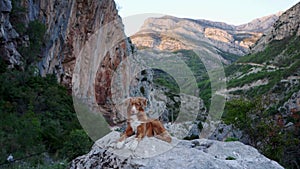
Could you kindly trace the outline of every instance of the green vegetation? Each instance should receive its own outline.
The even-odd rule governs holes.
[[[69,160],[88,151],[92,143],[81,127],[78,121],[73,107],[72,98],[68,93],[66,89],[58,84],[54,75],[49,75],[44,78],[39,76],[35,76],[29,72],[24,72],[13,70],[0,73],[0,79],[1,83],[0,90],[0,144],[1,148],[0,155],[0,163],[5,163],[9,154],[13,154],[14,158],[32,165],[32,167],[44,164],[43,156],[48,153],[53,160]]]
[[[49,75],[42,77],[38,75],[36,64],[40,59],[42,55],[42,49],[44,45],[46,28],[44,24],[37,20],[26,23],[24,19],[26,12],[25,8],[20,7],[21,0],[12,1],[13,8],[11,14],[11,22],[20,35],[29,35],[28,46],[23,46],[18,48],[23,60],[23,69],[18,70],[14,69],[7,70],[7,63],[0,57],[0,138],[0,168],[66,168],[70,160],[85,153],[90,149],[92,142],[80,125],[75,112],[72,99],[66,88],[57,83],[56,75]],[[15,159],[14,163],[9,163],[5,160],[11,153]]]
[[[26,8],[23,7],[19,4],[21,4],[21,0],[13,0],[11,1],[12,5],[12,9],[10,15],[10,21],[12,24],[14,28],[18,33],[18,34],[23,35],[26,31],[26,25],[24,20],[24,16],[25,18],[27,14]]]
[[[187,65],[192,72],[196,80],[198,88],[199,88],[199,97],[203,99],[206,106],[207,107],[209,107],[210,103],[211,95],[211,84],[209,80],[209,78],[204,65],[201,61],[200,59],[193,51],[189,50],[180,50],[173,53],[177,54],[180,53],[183,60]],[[160,70],[154,70],[153,82],[158,85],[167,88],[168,90],[165,94],[176,103],[175,107],[167,103],[167,109],[173,109],[175,112],[174,116],[176,120],[176,118],[180,108],[180,103],[177,103],[174,99],[175,95],[178,98],[180,90],[179,87],[176,83],[175,78],[174,80],[171,76],[164,72]],[[171,119],[171,117],[168,118]]]
[[[168,115],[168,121],[173,122],[178,116],[180,109],[180,102],[179,102],[174,98],[178,97],[177,98],[181,97],[179,95],[180,89],[175,80],[170,75],[163,71],[156,69],[154,69],[153,83],[161,87],[162,86],[168,89],[164,91],[164,94],[170,98],[168,99],[171,99],[174,104],[173,104],[169,102],[166,103],[166,107],[169,112],[173,112]]]
[[[239,138],[229,137],[225,139],[225,142],[229,142],[238,141],[240,140],[238,139]]]
[[[300,76],[300,52],[299,48],[300,42],[300,38],[296,36],[292,36],[279,41],[274,41],[269,44],[264,51],[252,54],[242,57],[235,63],[225,68],[226,76],[231,78],[227,84],[229,88],[240,87],[262,79],[268,79],[268,84],[255,87],[245,90],[241,90],[229,93],[239,95],[241,99],[233,99],[227,102],[222,119],[227,124],[232,124],[246,133],[249,138],[250,144],[256,148],[269,158],[279,162],[279,163],[287,168],[296,168],[300,165],[299,156],[300,153],[299,148],[300,143],[299,122],[299,112],[295,112],[294,115],[287,114],[286,121],[283,125],[282,122],[278,121],[277,117],[281,117],[285,110],[279,109],[287,100],[291,98],[292,94],[300,90],[300,85],[296,83],[292,84],[287,78],[291,76]],[[290,122],[295,124],[293,129],[287,129],[283,126]],[[260,72],[244,75],[255,68],[261,68]],[[266,66],[271,65],[277,67],[271,69]],[[262,65],[254,65],[249,63],[257,63]]]
[[[170,92],[175,94],[179,94],[180,90],[179,87],[176,82],[174,78],[168,74],[163,71],[156,69],[154,69],[154,75],[153,82],[156,84],[158,84],[167,88]]]
[[[238,62],[242,62],[244,63],[249,62],[261,64],[267,61],[271,61],[272,60],[280,54],[289,44],[291,40],[291,38],[285,38],[284,40],[276,41],[276,40],[271,42],[266,48],[266,49],[260,52],[253,54],[244,56],[239,59]]]
[[[27,31],[26,32],[26,33],[29,37],[29,46],[27,47],[22,47],[19,49],[22,56],[23,56],[23,60],[25,65],[25,68],[26,70],[30,68],[32,64],[33,64],[40,60],[41,56],[41,50],[43,45],[44,37],[46,30],[46,29],[45,25],[40,22],[36,20],[34,21],[29,22]]]
[[[220,50],[216,52],[223,57],[225,59],[231,62],[235,62],[239,57],[240,59],[240,56],[233,54],[231,54],[231,53]]]
[[[236,160],[236,158],[231,156],[229,156],[225,158],[227,159],[225,160]]]
[[[252,67],[251,65],[239,65],[234,63],[226,67],[224,68],[226,69],[224,69],[226,77],[230,77],[231,76],[235,73],[240,72],[243,74],[247,73]]]
[[[290,162],[295,160],[298,164],[297,159],[298,148],[300,141],[299,134],[292,131],[286,130],[282,127],[277,124],[273,119],[274,109],[272,114],[272,109],[266,110],[263,105],[261,99],[257,98],[258,99],[248,100],[241,99],[228,101],[226,104],[225,111],[223,115],[223,121],[227,124],[232,124],[238,128],[244,131],[249,137],[251,145],[257,148],[265,155],[269,158],[279,162],[286,167],[290,167],[294,165]],[[289,163],[286,158],[285,158],[288,154],[290,159]],[[225,141],[235,141],[235,139],[229,139]],[[292,149],[294,155],[290,154]]]

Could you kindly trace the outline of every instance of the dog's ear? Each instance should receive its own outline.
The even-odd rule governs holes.
[[[132,102],[133,98],[129,97],[130,98],[125,99],[124,103],[128,104]]]
[[[147,99],[143,97],[140,98],[141,103],[143,106],[144,107],[148,106],[147,105]]]

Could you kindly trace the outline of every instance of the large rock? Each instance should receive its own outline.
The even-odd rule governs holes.
[[[136,168],[151,169],[156,168],[165,169],[169,168],[176,169],[192,168],[197,169],[218,168],[223,169],[232,169],[247,168],[266,169],[266,168],[279,169],[284,168],[276,162],[269,159],[262,155],[254,148],[243,144],[239,142],[223,142],[201,139],[190,141],[178,140],[174,137],[171,144],[162,141],[155,138],[144,138],[140,143],[134,152],[125,147],[121,149],[115,149],[114,146],[115,142],[119,137],[120,133],[116,132],[112,132],[101,139],[97,141],[90,152],[73,160],[71,164],[70,168],[74,169],[89,168]],[[131,144],[129,140],[127,144]]]

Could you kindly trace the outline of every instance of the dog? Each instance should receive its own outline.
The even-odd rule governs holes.
[[[148,118],[144,110],[144,109],[147,105],[147,99],[143,97],[131,97],[133,98],[128,98],[129,102],[127,110],[127,127],[125,131],[121,136],[117,143],[117,148],[119,149],[123,147],[125,143],[126,138],[127,138],[135,134],[136,135],[135,139],[129,146],[130,150],[135,150],[138,144],[145,136],[149,137],[153,137],[153,136],[157,138],[167,142],[170,143],[172,140],[170,135],[164,127],[162,123],[157,119],[152,119]]]

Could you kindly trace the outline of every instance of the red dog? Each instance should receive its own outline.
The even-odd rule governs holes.
[[[131,150],[135,150],[140,140],[146,136],[150,137],[154,136],[157,138],[170,143],[171,141],[171,137],[170,135],[159,120],[157,119],[149,119],[144,111],[145,106],[146,108],[147,102],[146,98],[140,97],[129,98],[129,103],[127,111],[127,126],[126,130],[119,140],[118,139],[117,148],[120,148],[119,149],[123,147],[126,138],[136,134],[136,138],[135,139],[129,147]]]

